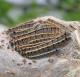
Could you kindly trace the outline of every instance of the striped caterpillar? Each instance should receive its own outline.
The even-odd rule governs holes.
[[[64,26],[64,25],[58,23],[50,19],[45,20],[47,21],[40,21],[42,20],[38,21],[32,21],[28,22],[23,25],[21,25],[17,27],[9,29],[7,32],[10,37],[10,43],[12,48],[13,48],[23,56],[23,57],[32,58],[46,54],[52,52],[52,51],[58,49],[56,48],[61,48],[61,46],[64,41],[69,41],[65,39],[70,39],[70,37],[71,39],[70,34]]]

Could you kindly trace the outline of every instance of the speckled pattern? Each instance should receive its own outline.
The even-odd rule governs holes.
[[[57,52],[53,53],[53,55],[47,57],[35,59],[30,59],[22,57],[22,56],[13,49],[11,49],[9,42],[10,39],[8,35],[4,32],[0,33],[0,77],[80,77],[80,53],[79,49],[78,49],[75,47],[76,45],[74,41],[73,40],[73,39],[70,40],[68,44],[64,43],[66,44],[64,48],[58,50]],[[63,22],[63,24],[67,24],[65,23]]]

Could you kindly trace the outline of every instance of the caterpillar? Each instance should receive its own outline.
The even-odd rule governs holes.
[[[65,26],[56,22],[51,19],[48,19],[44,21],[40,20],[41,21],[30,21],[26,23],[24,23],[24,24],[14,28],[9,29],[7,32],[10,37],[10,41],[11,47],[15,49],[15,51],[16,51],[21,55],[24,57],[28,58],[32,58],[46,54],[51,52],[59,48],[61,48],[62,43],[64,43],[64,42],[69,40],[70,38],[71,40],[70,34],[67,30]]]

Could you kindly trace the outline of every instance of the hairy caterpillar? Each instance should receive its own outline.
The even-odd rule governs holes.
[[[38,56],[43,55],[47,53],[53,52],[51,51],[58,49],[56,48],[61,48],[62,43],[66,41],[69,41],[65,39],[70,39],[70,37],[71,39],[70,34],[67,30],[64,25],[58,23],[50,19],[45,20],[47,21],[41,21],[43,20],[39,21],[34,22],[36,21],[31,21],[27,23],[24,23],[24,26],[23,24],[14,28],[8,30],[7,32],[10,37],[10,43],[12,47],[13,48],[23,56],[29,58]]]

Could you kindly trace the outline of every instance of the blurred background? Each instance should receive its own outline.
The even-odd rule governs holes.
[[[50,15],[61,19],[68,20],[76,20],[80,21],[80,0],[0,0],[0,23],[3,28],[3,26],[7,27],[11,27],[15,26],[19,23],[24,22],[28,20],[34,19],[34,18],[42,16],[48,16]]]

